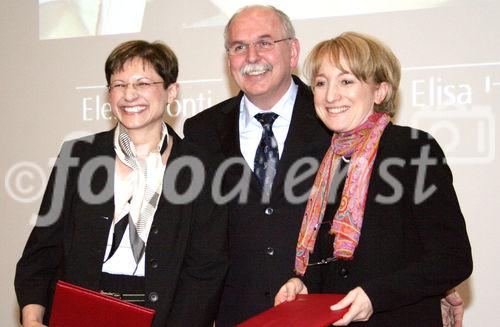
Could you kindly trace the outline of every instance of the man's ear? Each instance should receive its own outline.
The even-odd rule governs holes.
[[[299,40],[294,38],[295,39],[290,40],[290,65],[291,69],[293,69],[297,67],[299,59],[300,51],[300,45]]]

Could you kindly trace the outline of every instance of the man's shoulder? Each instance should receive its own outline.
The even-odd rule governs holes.
[[[189,119],[190,120],[202,120],[218,116],[218,115],[230,113],[239,108],[239,104],[241,100],[241,95],[236,96],[232,97],[221,102],[200,112]]]
[[[303,97],[312,100],[313,96],[313,94],[311,88],[301,80],[298,76],[294,75],[292,75],[293,82],[298,86],[298,91],[297,96],[299,97]]]
[[[213,129],[218,121],[219,122],[222,116],[232,113],[234,113],[234,111],[239,109],[239,103],[241,99],[241,94],[223,101],[215,105],[200,112],[192,117],[188,118],[184,123],[184,133],[185,137],[189,137],[194,130],[198,133],[207,129]]]

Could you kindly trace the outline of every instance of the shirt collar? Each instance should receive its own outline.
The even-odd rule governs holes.
[[[270,110],[263,110],[254,105],[244,94],[240,106],[240,110],[244,115],[244,126],[246,129],[252,121],[255,115],[259,113],[272,112],[278,114],[280,118],[284,119],[288,122],[290,122],[292,116],[293,108],[297,93],[298,87],[292,79],[290,86],[286,93],[282,97]]]

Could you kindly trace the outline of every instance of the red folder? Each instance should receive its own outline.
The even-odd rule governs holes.
[[[245,321],[237,326],[242,327],[280,327],[284,326],[295,327],[312,327],[329,326],[334,322],[342,318],[344,314],[348,311],[349,307],[339,310],[334,311],[330,310],[330,306],[340,301],[346,294],[307,294],[305,295],[297,295],[296,300],[289,302],[285,302]]]
[[[50,318],[49,327],[123,327],[150,327],[155,313],[153,309],[143,307],[133,304],[93,291],[61,281],[57,281],[54,299]]]

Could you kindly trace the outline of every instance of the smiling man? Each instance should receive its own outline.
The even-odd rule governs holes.
[[[228,63],[232,77],[242,92],[186,121],[184,131],[186,139],[200,145],[222,161],[231,158],[238,158],[242,164],[227,169],[222,182],[222,194],[234,189],[245,176],[250,176],[249,183],[245,184],[242,193],[248,192],[246,197],[233,199],[229,204],[230,271],[227,276],[216,326],[232,326],[273,306],[275,295],[281,285],[293,275],[294,250],[305,206],[305,201],[288,201],[285,195],[285,178],[294,162],[305,157],[311,157],[319,161],[328,147],[331,136],[315,116],[311,91],[300,79],[291,75],[299,59],[300,46],[289,18],[282,12],[272,7],[262,6],[249,6],[238,11],[227,23],[224,36]],[[309,177],[295,184],[292,190],[295,195],[307,194],[313,182],[314,171]]]
[[[269,110],[283,97],[292,84],[291,69],[295,68],[298,61],[300,46],[291,27],[286,28],[280,16],[272,10],[257,7],[244,10],[234,17],[226,29],[225,40],[230,70],[235,81],[251,102],[262,110]]]

